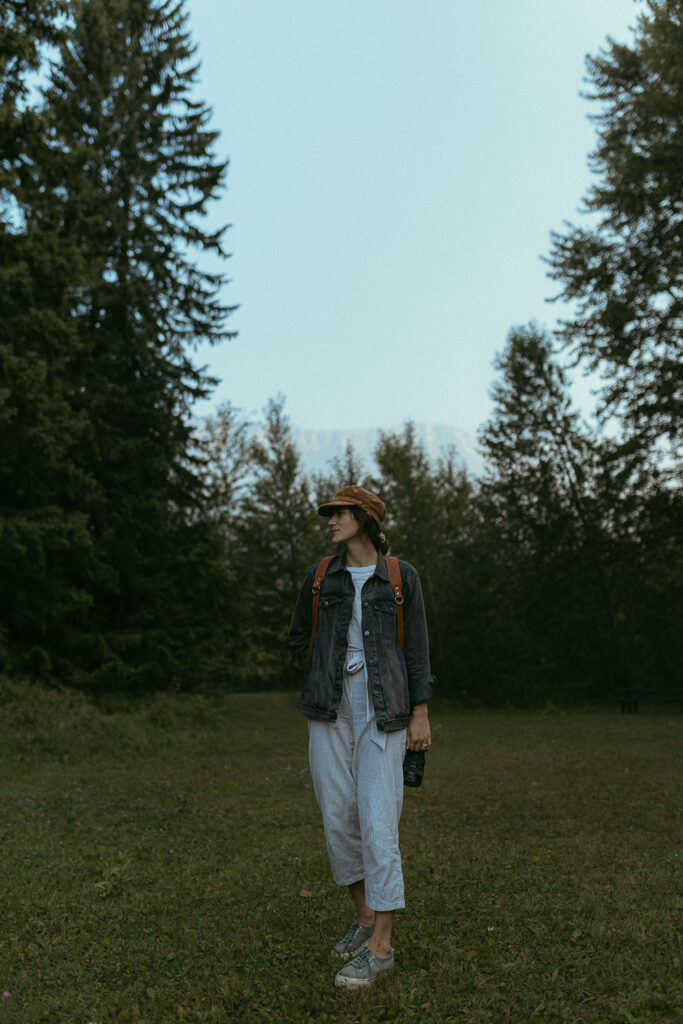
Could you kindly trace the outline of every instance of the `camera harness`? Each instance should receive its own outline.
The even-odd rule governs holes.
[[[386,556],[385,559],[396,606],[398,641],[403,652],[405,652],[404,641],[403,607],[402,581],[398,559],[393,556]],[[326,556],[319,563],[316,569],[312,589],[313,598],[312,605],[312,626],[308,652],[310,657],[312,651],[317,625],[318,609],[321,587],[329,565],[334,556]]]

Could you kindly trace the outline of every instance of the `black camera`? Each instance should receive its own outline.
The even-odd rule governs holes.
[[[407,750],[405,754],[403,765],[403,777],[404,785],[410,787],[416,787],[420,786],[423,778],[425,761],[425,755],[423,751],[417,751]]]

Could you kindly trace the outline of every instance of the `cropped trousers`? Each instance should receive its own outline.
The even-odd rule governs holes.
[[[405,752],[406,729],[380,735],[367,695],[367,676],[364,668],[353,676],[345,672],[343,698],[335,722],[309,721],[309,759],[315,794],[321,810],[326,843],[334,879],[337,884],[347,886],[364,878],[366,904],[371,909],[383,912],[405,907],[403,878],[398,836],[403,797],[402,763]]]

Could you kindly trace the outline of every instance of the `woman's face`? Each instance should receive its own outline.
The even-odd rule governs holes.
[[[329,525],[332,541],[337,544],[343,544],[347,543],[361,531],[361,524],[357,521],[350,508],[342,508],[333,511],[329,518]]]

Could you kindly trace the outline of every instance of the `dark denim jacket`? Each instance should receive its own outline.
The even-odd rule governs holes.
[[[362,628],[370,695],[374,705],[378,728],[388,732],[407,727],[413,706],[429,699],[434,679],[430,672],[428,638],[423,599],[418,573],[412,565],[400,559],[403,595],[405,656],[398,642],[395,602],[384,557],[379,553],[375,572],[364,584],[362,592]],[[308,570],[294,609],[289,635],[289,645],[306,660],[302,694],[303,715],[313,719],[332,721],[336,719],[343,692],[343,672],[347,648],[347,635],[353,610],[354,587],[343,556],[336,556],[329,565],[320,593],[316,634],[312,654],[308,656],[312,616],[312,585],[318,562]]]

